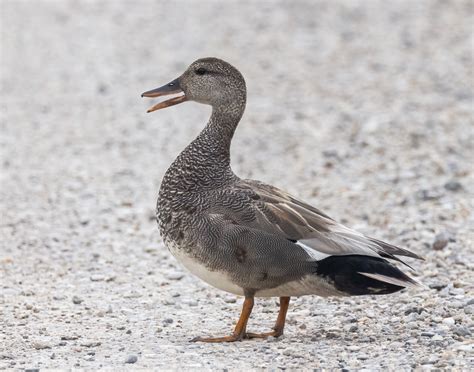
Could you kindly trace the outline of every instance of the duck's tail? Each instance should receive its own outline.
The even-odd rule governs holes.
[[[375,295],[388,294],[399,291],[404,288],[419,285],[419,283],[404,273],[385,259],[376,257],[360,255],[342,255],[338,256],[330,256],[317,262],[316,274],[326,278],[340,291],[347,293],[349,295]]]

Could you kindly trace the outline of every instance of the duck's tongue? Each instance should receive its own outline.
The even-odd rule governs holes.
[[[175,97],[159,103],[153,106],[147,110],[148,113],[164,108],[178,104],[186,101],[187,99],[179,83],[179,78],[161,87],[142,93],[141,97],[157,97],[169,95],[182,93],[182,95]]]

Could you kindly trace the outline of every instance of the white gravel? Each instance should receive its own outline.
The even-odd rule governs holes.
[[[50,1],[1,1],[1,119],[0,368],[76,368],[241,369],[348,369],[473,368],[474,261],[473,176],[472,1],[228,1]],[[229,344],[194,344],[187,342],[194,336],[228,334],[240,311],[241,300],[212,288],[188,274],[163,247],[153,217],[160,178],[175,156],[202,129],[210,109],[189,103],[148,115],[144,113],[152,101],[140,99],[140,93],[176,78],[191,61],[204,56],[219,56],[237,66],[246,76],[249,94],[247,110],[232,149],[234,169],[239,175],[271,182],[318,206],[337,219],[364,232],[401,245],[425,256],[426,262],[412,262],[418,279],[428,287],[388,296],[339,299],[301,298],[291,301],[285,336],[280,339],[258,340]],[[249,326],[252,331],[267,331],[273,323],[278,309],[274,299],[258,301]]]

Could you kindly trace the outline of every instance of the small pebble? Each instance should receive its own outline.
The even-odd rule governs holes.
[[[172,280],[181,280],[184,276],[184,274],[179,272],[171,272],[173,273],[168,273],[166,276],[167,279]]]
[[[72,334],[70,335],[65,335],[61,336],[61,340],[69,341],[72,340],[77,340],[80,336]]]
[[[42,341],[36,341],[35,343],[34,341],[32,345],[34,349],[38,350],[47,349],[51,348],[51,345],[49,343]]]
[[[101,345],[101,342],[92,340],[86,340],[82,342],[81,341],[80,345],[86,347],[96,347]]]
[[[77,296],[73,296],[72,301],[74,304],[78,304],[77,305],[82,303],[83,301],[83,299],[82,299]]]
[[[455,180],[450,180],[452,181],[448,181],[444,186],[445,189],[449,191],[455,191],[453,192],[459,191],[464,188],[463,187],[462,185],[459,181]]]
[[[185,299],[187,300],[183,300],[183,304],[190,306],[190,307],[194,307],[198,305],[198,302],[196,300],[190,299]]]
[[[454,329],[453,333],[459,336],[464,337],[471,336],[471,332],[469,328],[465,326],[459,326]]]
[[[421,332],[421,336],[424,337],[432,337],[436,334],[435,333],[427,331],[423,331],[425,332]]]
[[[135,355],[130,355],[126,358],[125,363],[129,364],[133,364],[137,362],[138,361],[138,357]]]
[[[444,319],[443,319],[442,323],[445,324],[449,326],[453,326],[455,324],[455,320],[452,318],[446,318]]]
[[[432,244],[432,248],[435,250],[441,250],[447,246],[449,241],[449,235],[445,232],[443,232],[436,235],[433,243]]]
[[[90,280],[96,282],[100,281],[104,281],[105,280],[105,276],[104,275],[96,274],[90,276]]]
[[[430,284],[429,283],[429,288],[438,290],[439,291],[445,288],[449,284],[444,283],[437,282]]]

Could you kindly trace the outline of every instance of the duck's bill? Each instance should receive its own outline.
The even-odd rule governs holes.
[[[179,83],[179,79],[176,79],[171,82],[161,87],[142,93],[141,97],[149,97],[153,98],[157,97],[178,94],[182,94],[172,98],[158,103],[147,110],[148,113],[151,112],[178,104],[186,101],[187,99]]]

